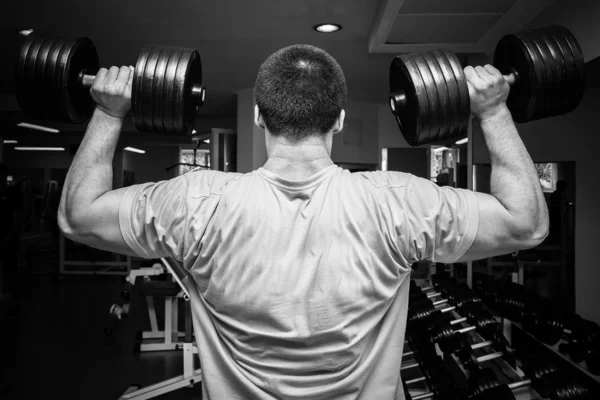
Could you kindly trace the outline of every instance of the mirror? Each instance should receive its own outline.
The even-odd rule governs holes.
[[[541,162],[535,163],[548,207],[550,220],[550,233],[547,239],[536,248],[516,253],[473,262],[473,272],[493,275],[499,278],[514,273],[518,282],[523,284],[528,290],[541,296],[560,301],[568,311],[575,311],[575,223],[576,201],[575,162]],[[490,193],[491,166],[487,164],[475,164],[473,177],[474,191]]]

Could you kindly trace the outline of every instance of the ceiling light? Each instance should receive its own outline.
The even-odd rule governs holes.
[[[144,150],[136,149],[138,148],[129,147],[125,147],[124,150],[132,152],[141,154],[145,154],[146,152]]]
[[[205,141],[204,139],[204,143],[210,143],[210,139],[206,139]]]
[[[456,145],[460,145],[464,144],[468,142],[468,138],[463,138],[465,139],[458,140],[456,143]]]
[[[17,32],[19,35],[26,36],[31,35],[29,34],[33,33],[34,29],[18,29]]]
[[[16,147],[13,149],[20,151],[65,151],[65,149],[61,147]]]
[[[6,144],[16,144],[19,142],[16,140],[3,140],[3,143]]]
[[[52,133],[56,133],[60,132],[58,129],[50,128],[38,125],[22,122],[16,125],[23,128],[28,128],[30,129],[43,131]]]
[[[341,25],[336,24],[324,23],[325,24],[320,24],[315,26],[314,29],[319,32],[324,33],[332,33],[338,31],[342,29]]]
[[[446,150],[450,150],[450,148],[443,146],[442,147],[432,148],[433,153],[434,152],[437,152]]]
[[[196,134],[198,132],[194,129],[192,132],[192,134]]]

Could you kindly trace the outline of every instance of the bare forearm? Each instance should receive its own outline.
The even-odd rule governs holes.
[[[112,189],[113,173],[113,159],[122,124],[122,120],[108,115],[101,110],[96,109],[88,126],[85,135],[68,172],[62,194],[59,210],[59,218],[64,219],[70,223],[85,216],[86,211],[96,199]]]
[[[536,235],[545,235],[548,228],[548,213],[540,182],[532,160],[525,147],[518,133],[508,109],[504,106],[500,111],[489,118],[480,121],[483,134],[490,155],[492,168],[491,179],[491,193],[506,209],[513,217],[519,231]]]

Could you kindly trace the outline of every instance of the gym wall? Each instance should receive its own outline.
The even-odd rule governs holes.
[[[598,149],[600,149],[600,137],[597,132],[598,122],[598,110],[600,110],[600,88],[586,88],[586,92],[580,105],[575,111],[567,115],[531,122],[527,124],[518,124],[518,130],[534,162],[552,162],[575,161],[576,177],[575,280],[576,310],[583,317],[600,323],[600,310],[593,299],[597,298],[597,284],[600,280],[599,256],[597,248],[600,235],[600,215],[598,208],[600,193],[600,186],[598,182]],[[474,132],[474,163],[490,163],[489,156],[480,132]]]

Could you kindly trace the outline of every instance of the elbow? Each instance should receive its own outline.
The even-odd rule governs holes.
[[[546,216],[539,218],[538,221],[531,223],[526,226],[521,226],[517,231],[515,235],[515,239],[519,242],[523,244],[523,248],[520,250],[525,250],[530,249],[536,247],[542,243],[547,237],[549,233],[549,223],[547,215]]]
[[[65,237],[71,240],[77,241],[77,239],[80,235],[80,231],[77,228],[77,224],[73,220],[73,218],[68,216],[68,214],[63,207],[60,207],[57,216],[57,220],[60,231]]]
[[[65,214],[62,209],[59,209],[58,216],[57,214],[58,225],[61,233],[66,237],[70,239],[75,236],[75,230],[74,230],[72,225]]]

